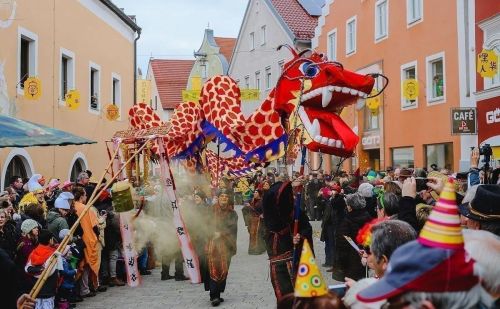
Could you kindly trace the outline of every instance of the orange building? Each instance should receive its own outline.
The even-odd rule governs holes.
[[[428,167],[432,164],[437,164],[440,168],[459,169],[460,160],[469,160],[461,157],[461,136],[451,134],[451,108],[461,106],[459,91],[459,61],[458,56],[459,40],[457,31],[458,1],[448,0],[427,2],[422,0],[379,0],[375,1],[329,0],[323,8],[313,45],[318,50],[327,52],[329,59],[340,62],[348,69],[364,73],[381,73],[388,77],[390,82],[380,99],[380,107],[373,111],[361,103],[351,106],[343,111],[343,118],[358,132],[360,139],[356,158],[352,159],[345,168],[353,170],[360,166],[362,171],[368,167],[382,170],[389,166],[412,167]],[[403,98],[403,84],[405,80],[416,80],[418,84],[418,95],[412,100]],[[380,89],[384,83],[379,79],[375,85]]]

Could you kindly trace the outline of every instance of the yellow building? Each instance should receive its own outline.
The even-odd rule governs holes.
[[[125,129],[128,125],[126,113],[134,101],[135,64],[136,42],[140,35],[140,30],[133,17],[128,16],[109,0],[84,0],[76,1],[58,0],[50,1],[4,0],[0,8],[0,113],[66,131],[98,142],[92,145],[58,147],[0,148],[0,188],[7,186],[11,175],[27,177],[36,172],[42,174],[47,178],[55,177],[65,180],[75,176],[80,170],[91,169],[99,176],[108,162],[105,141],[110,139],[115,131]],[[42,83],[42,96],[37,100],[29,100],[24,97],[23,83],[26,77],[36,76]],[[72,110],[66,106],[65,96],[71,89],[80,93],[80,103],[77,109]],[[106,119],[105,112],[107,104],[116,104],[121,114],[116,121]]]

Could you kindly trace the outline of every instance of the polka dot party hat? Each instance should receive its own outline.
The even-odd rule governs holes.
[[[299,264],[297,274],[295,285],[295,291],[294,293],[296,297],[313,297],[326,295],[328,292],[327,287],[325,281],[322,276],[317,265],[308,241],[304,240]]]

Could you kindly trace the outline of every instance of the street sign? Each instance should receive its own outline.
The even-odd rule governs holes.
[[[477,125],[476,108],[451,108],[452,134],[477,134]]]

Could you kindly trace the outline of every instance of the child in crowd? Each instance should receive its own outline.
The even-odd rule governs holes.
[[[70,243],[69,242],[62,254],[62,270],[60,270],[60,274],[62,277],[62,282],[57,293],[58,307],[60,309],[74,308],[76,300],[75,295],[75,278],[77,271],[71,264],[73,256]],[[61,242],[69,232],[68,228],[60,231],[59,236]]]

